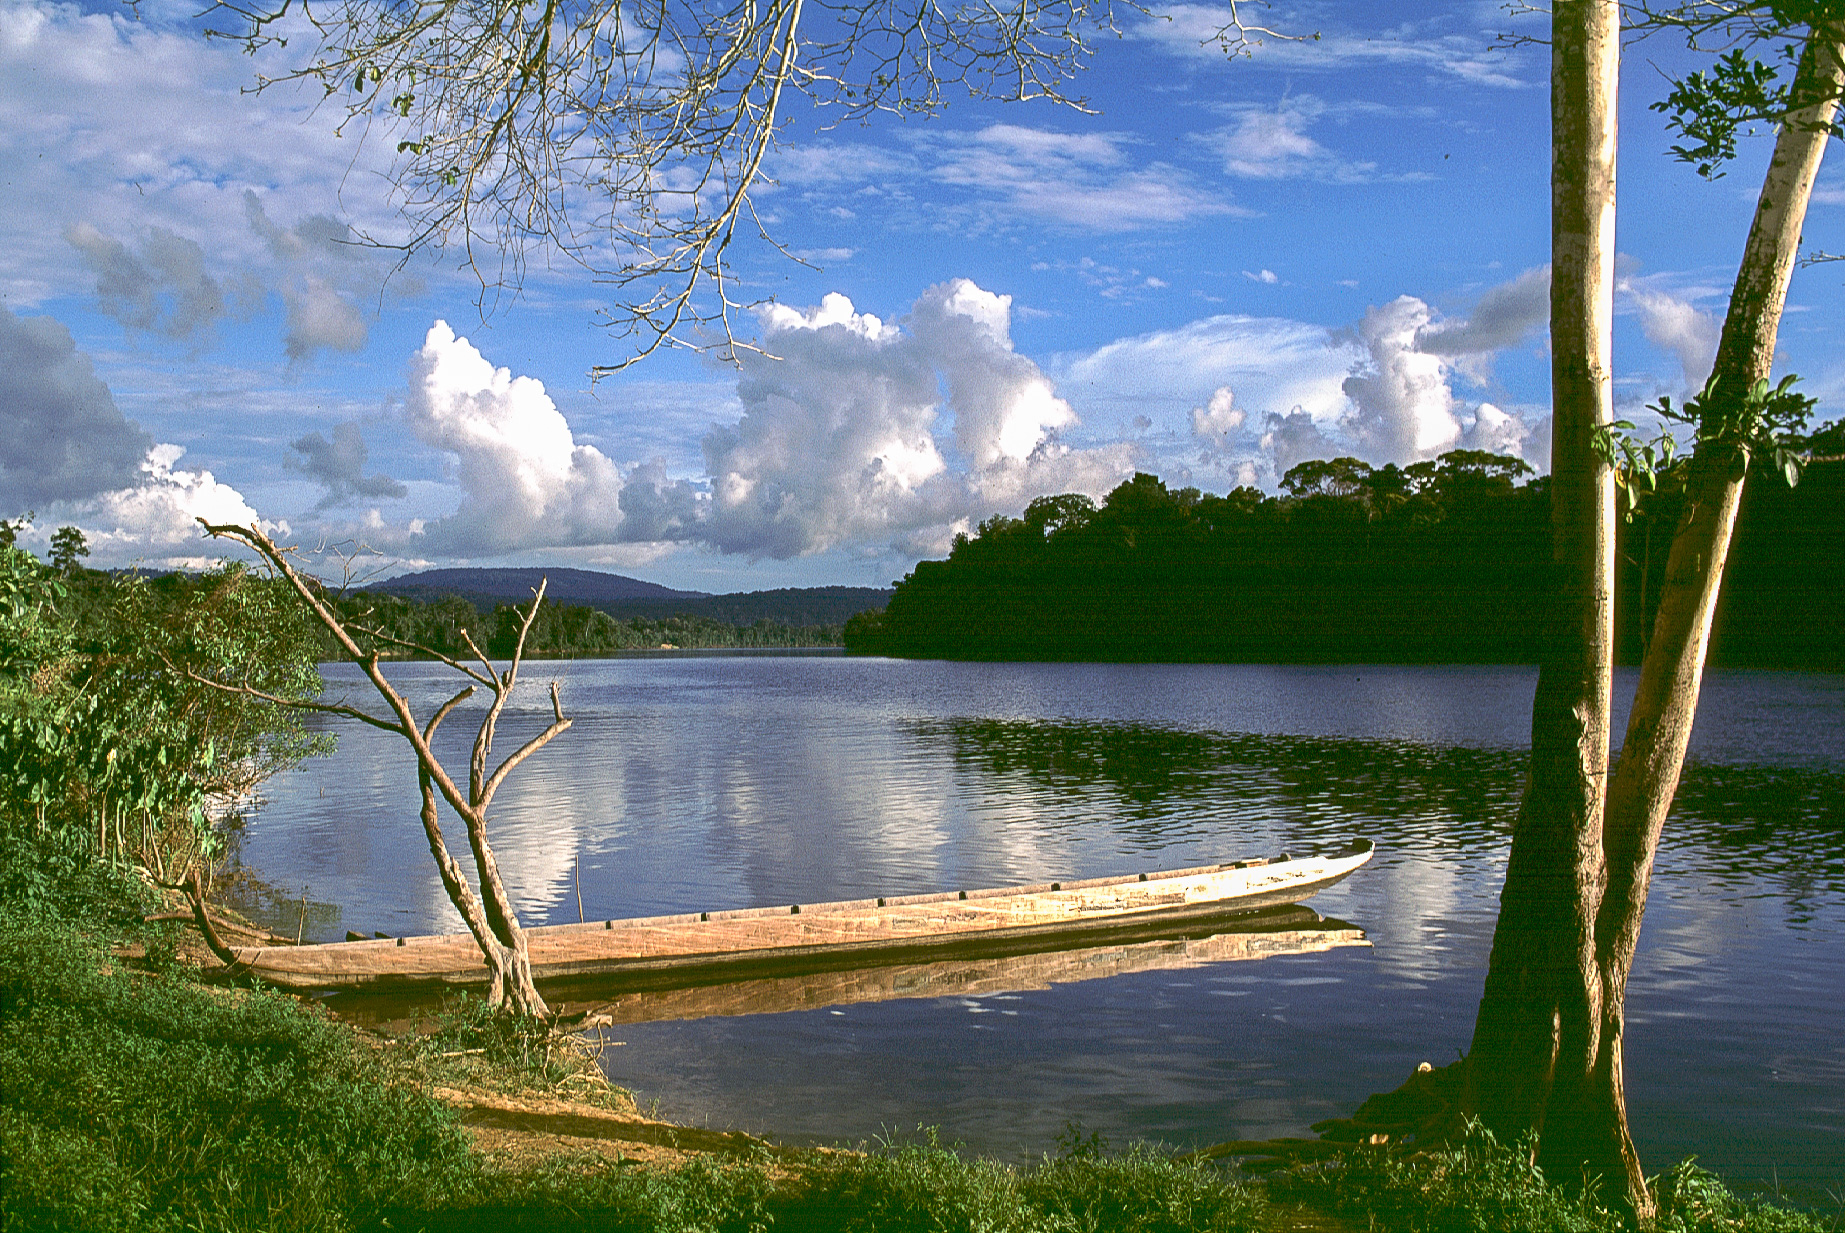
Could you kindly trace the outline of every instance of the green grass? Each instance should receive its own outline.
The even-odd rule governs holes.
[[[720,1163],[705,1158],[671,1171],[585,1161],[575,1168],[565,1162],[539,1173],[482,1176],[473,1196],[454,1195],[444,1211],[391,1213],[389,1227],[437,1233],[525,1233],[752,1233],[758,1229],[783,1233],[1255,1233],[1266,1206],[1258,1190],[1225,1174],[1143,1149],[1116,1156],[1064,1157],[1024,1170],[948,1150],[932,1140],[862,1153],[816,1153],[793,1161]]]
[[[1415,1158],[1398,1157],[1377,1149],[1360,1148],[1331,1161],[1272,1177],[1271,1193],[1343,1215],[1358,1226],[1393,1233],[1616,1233],[1626,1227],[1618,1214],[1578,1188],[1552,1185],[1530,1161],[1529,1152],[1500,1145],[1488,1131],[1476,1129],[1460,1144]],[[1687,1161],[1652,1180],[1659,1207],[1655,1233],[1837,1233],[1840,1221],[1736,1197],[1713,1175]]]
[[[1113,1154],[1094,1136],[1066,1135],[1061,1154],[1023,1170],[946,1149],[933,1136],[867,1151],[728,1161],[703,1158],[669,1170],[587,1155],[509,1171],[473,1155],[453,1113],[423,1093],[458,1053],[485,1073],[541,1086],[566,1081],[583,1063],[537,1025],[493,1017],[474,1001],[453,1002],[417,1038],[388,1049],[283,994],[202,987],[182,963],[129,971],[69,922],[26,917],[0,910],[0,1230],[138,1233],[393,1230],[583,1233],[1234,1233],[1264,1229],[1271,1198],[1340,1214],[1353,1228],[1401,1233],[1614,1233],[1620,1219],[1591,1200],[1548,1183],[1524,1157],[1483,1135],[1412,1161],[1367,1149],[1256,1181],[1143,1146]],[[1687,1162],[1657,1178],[1662,1233],[1838,1233],[1840,1220],[1737,1199],[1716,1178]]]
[[[0,915],[0,1087],[5,1112],[0,1131],[8,1172],[4,1227],[11,1230],[340,1230],[389,1205],[445,1193],[473,1171],[465,1139],[448,1110],[415,1090],[390,1082],[353,1034],[277,994],[205,989],[178,969],[160,973],[125,973],[102,948],[67,928],[30,923]]]

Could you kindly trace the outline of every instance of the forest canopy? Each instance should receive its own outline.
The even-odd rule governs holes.
[[[1060,660],[1278,662],[1538,662],[1542,603],[1551,589],[1549,481],[1515,458],[1462,449],[1408,466],[1373,467],[1355,458],[1306,461],[1285,473],[1278,496],[1244,486],[1219,496],[1138,474],[1096,503],[1076,493],[1038,498],[1018,518],[997,516],[956,541],[947,561],[923,561],[901,582],[884,612],[854,617],[844,632],[852,651],[922,657]],[[1827,580],[1845,566],[1845,484],[1836,467],[1815,467],[1797,488],[1766,482],[1750,489],[1719,623],[1718,662],[1736,666],[1838,668],[1845,658],[1827,631],[1845,624],[1845,602]],[[1639,657],[1682,497],[1668,487],[1647,495],[1620,526],[1618,609],[1624,656]]]

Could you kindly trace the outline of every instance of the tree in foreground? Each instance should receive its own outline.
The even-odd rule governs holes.
[[[237,540],[254,550],[287,582],[303,605],[337,642],[345,656],[360,667],[389,710],[386,717],[343,703],[274,697],[235,675],[193,673],[195,678],[228,692],[262,698],[280,704],[353,719],[402,737],[413,749],[417,763],[421,822],[445,891],[481,950],[489,975],[488,1004],[527,1016],[550,1013],[533,980],[526,936],[500,873],[488,836],[488,811],[499,788],[514,769],[572,725],[562,712],[557,682],[551,684],[552,721],[491,769],[489,764],[498,723],[518,680],[527,635],[544,597],[542,581],[522,619],[507,667],[497,670],[466,629],[460,631],[478,665],[340,619],[315,585],[294,568],[287,553],[256,527],[203,524],[210,535]],[[440,705],[426,720],[419,721],[402,693],[389,683],[380,668],[380,644],[431,656],[472,681]],[[465,787],[449,774],[433,751],[437,728],[480,687],[493,694],[473,740]],[[440,804],[445,803],[463,821],[478,877],[477,892],[449,849],[441,827]]]
[[[1778,93],[1764,89],[1774,73],[1752,73],[1754,94],[1723,87],[1724,77],[1688,79],[1674,95],[1682,125],[1716,137],[1751,118],[1775,122],[1779,134],[1736,280],[1710,383],[1682,415],[1695,429],[1695,448],[1672,477],[1686,488],[1659,607],[1617,767],[1608,775],[1612,656],[1612,559],[1616,480],[1653,483],[1674,455],[1670,444],[1639,448],[1619,438],[1610,412],[1607,314],[1612,290],[1614,84],[1618,63],[1618,8],[1611,0],[1559,0],[1553,15],[1553,375],[1556,418],[1552,489],[1557,610],[1534,704],[1530,773],[1515,830],[1489,970],[1467,1066],[1465,1108],[1508,1139],[1535,1134],[1538,1160],[1556,1176],[1595,1175],[1616,1184],[1638,1217],[1652,1206],[1627,1124],[1622,1055],[1624,999],[1663,823],[1681,774],[1731,536],[1750,466],[1773,456],[1797,479],[1797,461],[1787,451],[1812,403],[1767,379],[1808,200],[1845,82],[1845,14],[1836,3],[1709,5],[1675,10],[1670,21],[1697,34],[1746,24],[1747,37],[1793,39],[1798,51],[1792,82]]]
[[[10,870],[7,892],[58,912],[55,870],[76,875],[100,862],[121,873],[136,864],[169,884],[222,854],[224,823],[241,811],[264,780],[329,747],[283,705],[204,688],[188,677],[186,669],[232,671],[277,698],[312,698],[320,689],[312,635],[291,595],[236,564],[205,572],[148,578],[82,570],[65,574],[15,547],[0,547],[0,838]]]

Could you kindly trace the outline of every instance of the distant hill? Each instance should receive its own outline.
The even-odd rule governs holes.
[[[751,625],[762,619],[793,626],[838,625],[859,612],[883,607],[892,593],[889,589],[850,587],[791,588],[719,595],[673,589],[616,574],[565,568],[445,568],[408,574],[369,585],[365,590],[393,594],[425,602],[446,596],[459,596],[486,612],[500,604],[527,601],[541,578],[549,578],[547,601],[595,608],[621,618],[639,617],[656,619],[677,615],[700,616],[735,625]]]
[[[542,579],[549,579],[546,595],[549,601],[593,606],[634,600],[665,601],[706,598],[709,593],[677,590],[616,574],[570,568],[442,568],[401,575],[362,588],[422,600],[455,595],[488,609],[500,603],[528,601]]]

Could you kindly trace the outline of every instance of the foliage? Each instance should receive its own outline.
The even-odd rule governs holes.
[[[526,638],[528,657],[586,657],[636,649],[683,648],[781,648],[840,645],[840,625],[794,625],[764,618],[743,626],[709,616],[682,614],[659,617],[618,617],[586,605],[548,604],[541,608]],[[512,650],[523,614],[516,605],[500,604],[485,614],[461,597],[448,596],[425,601],[391,594],[366,592],[337,598],[333,604],[350,629],[372,631],[364,643],[385,653],[405,654],[401,644],[412,643],[452,657],[469,657],[462,630],[486,631],[484,650],[503,657]],[[329,636],[322,639],[320,653],[325,659],[339,656]]]
[[[1283,476],[1283,497],[1243,487],[1223,496],[1167,487],[1151,475],[1137,475],[1108,494],[1100,507],[1075,493],[1034,502],[1023,518],[995,517],[956,542],[946,562],[922,562],[897,588],[881,617],[856,618],[845,634],[849,650],[1004,659],[1433,659],[1529,660],[1532,633],[1523,615],[1546,582],[1548,509],[1543,481],[1520,484],[1530,469],[1520,460],[1470,450],[1406,467],[1372,467],[1352,457],[1305,463]]]
[[[1747,0],[1739,4],[1689,4],[1646,13],[1639,25],[1676,27],[1688,33],[1693,45],[1714,34],[1744,42],[1719,56],[1708,71],[1695,71],[1673,81],[1673,88],[1664,99],[1649,104],[1649,109],[1666,115],[1668,129],[1682,134],[1689,144],[1673,144],[1670,152],[1680,161],[1695,164],[1699,175],[1712,180],[1724,175],[1723,167],[1735,157],[1738,132],[1787,123],[1791,115],[1822,101],[1821,97],[1795,96],[1796,66],[1804,49],[1804,29],[1845,19],[1834,0]],[[1845,136],[1838,122],[1828,122],[1822,127],[1833,137]],[[1757,58],[1753,49],[1767,43],[1768,58]]]
[[[16,689],[20,682],[36,677],[40,670],[54,668],[70,650],[70,631],[54,617],[54,611],[67,594],[66,587],[25,551],[8,544],[0,546],[0,681],[11,681]]]
[[[1615,1233],[1623,1227],[1617,1215],[1599,1204],[1593,1192],[1569,1193],[1549,1183],[1532,1161],[1530,1142],[1515,1148],[1499,1144],[1490,1132],[1474,1125],[1461,1143],[1410,1160],[1383,1150],[1355,1149],[1326,1164],[1270,1179],[1276,1194],[1316,1202],[1343,1214],[1365,1213],[1380,1226],[1405,1233]]]
[[[1658,1206],[1656,1233],[1823,1233],[1835,1233],[1837,1221],[1823,1222],[1810,1213],[1793,1211],[1762,1202],[1745,1201],[1732,1193],[1717,1176],[1697,1166],[1694,1158],[1688,1158],[1650,1181]]]
[[[16,547],[18,534],[28,529],[36,517],[34,512],[29,511],[23,515],[13,519],[0,519],[0,549],[10,549]]]
[[[528,1170],[478,1174],[467,1187],[457,1187],[439,1206],[418,1209],[407,1206],[390,1212],[377,1227],[437,1233],[763,1233],[803,1227],[772,1207],[776,1187],[760,1163],[723,1161],[701,1156],[675,1169],[613,1166],[598,1156],[576,1160],[561,1158]]]
[[[1597,456],[1614,470],[1616,481],[1626,496],[1626,517],[1630,522],[1644,495],[1656,492],[1664,481],[1682,478],[1682,469],[1697,452],[1740,451],[1746,463],[1770,463],[1790,488],[1798,485],[1812,438],[1805,435],[1806,424],[1818,401],[1792,389],[1800,378],[1790,373],[1772,388],[1766,378],[1758,379],[1738,396],[1724,387],[1714,372],[1698,395],[1676,408],[1668,395],[1648,408],[1669,423],[1693,428],[1694,455],[1684,455],[1670,427],[1663,427],[1651,442],[1638,439],[1633,422],[1620,419],[1600,428],[1592,444]]]
[[[1205,1233],[1260,1229],[1266,1206],[1259,1192],[1235,1177],[1144,1146],[1113,1156],[1096,1140],[1025,1171],[984,1159],[967,1159],[941,1145],[932,1131],[919,1144],[887,1145],[869,1153],[818,1157],[807,1169],[779,1218],[776,1227],[821,1228],[867,1233],[925,1230],[935,1233],[981,1230],[1056,1233]]]
[[[132,930],[154,903],[148,886],[125,864],[100,860],[82,843],[60,842],[53,835],[32,833],[29,829],[0,828],[0,902],[23,915],[46,922],[63,921],[117,931]]]
[[[1287,473],[1304,495],[1267,496],[1247,487],[1222,495],[1167,489],[1150,475],[1119,487],[1084,516],[1044,531],[1027,519],[991,518],[942,561],[921,561],[882,611],[856,616],[843,631],[847,649],[862,653],[977,659],[1271,662],[1536,662],[1552,587],[1548,476],[1528,479],[1520,459],[1458,451],[1404,468],[1335,459],[1345,496],[1325,491],[1314,465]],[[1748,486],[1712,652],[1728,666],[1833,670],[1845,667],[1845,654],[1822,632],[1845,618],[1845,592],[1828,582],[1845,564],[1845,467],[1812,467],[1796,491],[1781,483]],[[1685,495],[1676,470],[1662,466],[1655,442],[1656,491],[1626,472],[1645,499],[1618,528],[1617,616],[1623,657],[1638,658],[1662,594],[1659,582]],[[1845,452],[1840,424],[1809,435],[1783,432],[1780,448],[1818,459]]]
[[[220,842],[213,823],[230,813],[267,777],[325,748],[328,740],[311,736],[292,713],[274,704],[228,696],[201,684],[187,674],[222,671],[246,673],[280,695],[303,698],[319,692],[311,638],[298,610],[274,584],[232,564],[200,575],[175,574],[152,579],[71,569],[57,574],[16,548],[0,549],[0,832],[76,855],[135,854],[161,874],[177,875],[169,866],[215,856]]]
[[[416,1092],[386,1083],[352,1034],[279,994],[211,991],[191,983],[183,972],[150,975],[123,971],[98,947],[75,934],[10,912],[0,915],[0,1010],[9,1028],[0,1038],[0,1068],[5,1096],[0,1121],[9,1189],[1,1226],[8,1230],[340,1230],[388,1205],[427,1203],[473,1176],[465,1140],[447,1110]]]
[[[1074,1153],[1044,1164],[1021,1179],[1021,1195],[1029,1207],[1043,1214],[1043,1225],[1053,1229],[1123,1231],[1127,1233],[1179,1233],[1186,1230],[1207,1230],[1218,1233],[1260,1228],[1266,1204],[1259,1192],[1222,1172],[1175,1159],[1150,1148],[1138,1147],[1120,1155]]]
[[[59,528],[51,537],[49,559],[52,567],[60,573],[68,575],[75,572],[80,567],[80,558],[91,555],[85,536],[79,528],[67,525]]]

